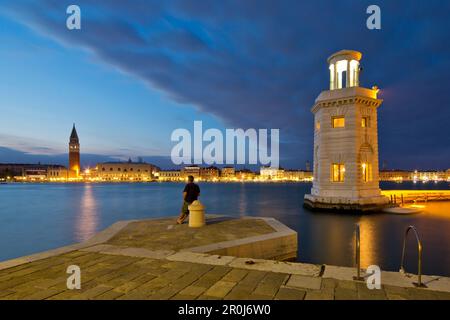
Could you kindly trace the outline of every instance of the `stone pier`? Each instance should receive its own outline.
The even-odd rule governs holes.
[[[283,299],[314,299],[450,299],[450,278],[435,276],[422,276],[427,288],[414,288],[415,277],[394,272],[382,272],[382,288],[378,290],[369,290],[364,282],[353,281],[356,270],[351,268],[290,262],[280,260],[292,259],[297,251],[297,234],[276,220],[269,218],[243,218],[237,219],[208,215],[208,224],[202,228],[190,228],[186,225],[174,225],[174,218],[118,222],[86,242],[0,263],[0,299],[149,299]],[[65,284],[69,275],[65,272],[70,265],[78,265],[81,270],[81,289],[69,290]]]

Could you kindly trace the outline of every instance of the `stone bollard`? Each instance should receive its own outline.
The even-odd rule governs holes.
[[[195,200],[192,204],[188,206],[189,212],[189,227],[195,227],[193,228],[202,227],[205,225],[205,208],[203,204],[198,200]]]

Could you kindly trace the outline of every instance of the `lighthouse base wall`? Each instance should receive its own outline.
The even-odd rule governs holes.
[[[334,197],[329,197],[317,196],[310,194],[306,194],[304,197],[304,202],[303,206],[308,209],[312,211],[333,211],[356,212],[375,212],[380,211],[385,208],[391,206],[389,198],[382,196],[358,198]]]

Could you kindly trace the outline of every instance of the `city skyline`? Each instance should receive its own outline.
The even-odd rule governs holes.
[[[92,165],[99,162],[140,157],[163,168],[176,167],[170,163],[170,133],[177,128],[191,128],[195,120],[202,120],[209,128],[280,128],[280,166],[291,168],[302,168],[307,160],[312,161],[312,115],[309,110],[317,93],[327,88],[327,66],[323,62],[328,55],[340,48],[361,50],[366,57],[361,80],[365,86],[379,85],[384,107],[380,112],[380,163],[387,162],[387,168],[408,169],[447,169],[450,156],[446,123],[449,113],[449,98],[440,91],[450,84],[448,48],[441,45],[450,34],[444,8],[434,3],[408,8],[382,1],[384,33],[365,29],[365,1],[357,4],[347,1],[337,4],[325,1],[315,4],[298,4],[290,2],[276,8],[277,14],[272,17],[270,7],[263,2],[259,9],[241,3],[215,4],[212,12],[206,13],[198,3],[141,4],[142,8],[126,10],[121,4],[88,4],[78,1],[83,13],[83,26],[79,33],[65,30],[66,3],[56,4],[52,1],[44,1],[36,7],[26,0],[0,8],[2,47],[0,51],[2,113],[9,116],[0,129],[0,162],[44,162],[67,165],[66,143],[67,127],[76,122],[82,147],[81,165]],[[108,22],[96,19],[99,10],[103,10]],[[327,19],[315,20],[312,16],[326,13]],[[255,18],[249,21],[244,18],[250,9]],[[388,14],[395,11],[404,13],[401,17]],[[413,19],[420,11],[421,21]],[[314,38],[307,33],[313,29]],[[327,36],[331,28],[333,37]]]

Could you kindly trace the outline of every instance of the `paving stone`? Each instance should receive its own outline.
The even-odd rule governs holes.
[[[436,296],[437,296],[439,300],[450,300],[450,293],[448,292],[434,292]]]
[[[251,294],[252,292],[252,288],[247,287],[243,286],[240,286],[239,283],[225,296],[224,300],[247,300]]]
[[[191,296],[195,298],[203,294],[207,289],[207,288],[206,288],[193,285],[189,286],[180,291],[179,294],[185,296]]]
[[[219,281],[216,283],[205,292],[205,295],[220,298],[224,298],[231,290],[236,284],[236,282],[223,281]]]
[[[208,272],[199,278],[194,284],[194,285],[202,287],[209,287],[211,286],[218,281],[223,277],[229,272],[231,271],[231,268],[227,267],[220,266],[216,266]]]
[[[144,291],[138,290],[133,290],[123,295],[118,297],[117,300],[147,300],[149,295],[149,293]]]
[[[183,295],[179,293],[169,299],[172,300],[194,300],[198,297],[194,296],[188,295]]]
[[[333,300],[334,298],[334,289],[329,289],[315,290],[307,289],[306,292],[305,300]]]
[[[289,276],[285,274],[269,273],[268,273],[257,286],[252,294],[257,295],[262,295],[267,296],[273,298],[278,291],[281,285],[283,285],[288,278]]]
[[[224,276],[222,280],[234,282],[238,282],[242,280],[248,273],[248,270],[240,269],[234,269],[232,270]]]
[[[248,296],[247,300],[272,300],[273,298],[273,296],[264,295],[255,293],[253,293]]]
[[[221,300],[221,298],[211,296],[201,295],[201,296],[196,299],[198,300]]]
[[[341,280],[353,280],[353,276],[357,275],[356,274],[356,268],[345,267],[335,266],[325,265],[325,269],[323,274],[323,278],[329,278]]]
[[[72,299],[78,299],[76,300],[87,299],[92,299],[99,295],[104,293],[113,289],[112,287],[103,285],[98,285],[83,292],[78,295],[73,296]]]
[[[318,290],[321,289],[321,284],[322,278],[316,277],[312,277],[296,275],[291,275],[286,285],[286,286],[290,287],[294,287],[301,288]]]
[[[237,259],[234,257],[217,255],[213,255],[201,253],[196,253],[185,251],[181,251],[167,257],[168,260],[196,263],[201,263],[215,265],[222,265],[222,266],[230,264],[233,260]]]
[[[146,275],[137,278],[132,281],[128,281],[114,288],[114,291],[121,293],[126,293],[135,289],[144,283],[145,283],[155,278],[155,276],[146,274]],[[109,283],[107,284],[111,285],[113,284]]]
[[[267,272],[259,271],[252,271],[254,270],[248,272],[248,273],[240,283],[243,286],[254,288],[258,285],[267,274]]]
[[[407,300],[408,296],[407,295],[403,295],[389,292],[386,292],[386,296],[388,300]]]
[[[167,300],[176,295],[179,291],[178,289],[170,286],[167,286],[153,293],[148,296],[148,299],[153,300]]]
[[[336,301],[337,300],[357,300],[358,296],[357,292],[358,291],[349,289],[337,287],[334,292]]]
[[[66,290],[60,293],[47,298],[45,299],[50,300],[66,300],[70,299],[75,296],[80,294],[79,290],[70,290],[66,289]]]
[[[46,290],[39,291],[32,293],[34,294],[28,295],[23,297],[24,300],[42,300],[47,299],[58,294],[59,293],[60,293],[64,290],[48,289]]]
[[[301,300],[305,299],[306,291],[302,290],[284,287],[281,287],[277,293],[275,299],[280,300]]]
[[[116,290],[111,290],[106,292],[105,292],[95,297],[97,298],[94,299],[99,300],[114,300],[124,295],[124,293],[115,291]]]
[[[297,263],[288,262],[271,260],[256,259],[242,258],[236,258],[228,265],[234,268],[239,268],[249,270],[257,270],[261,271],[282,273],[309,276],[318,276],[320,273],[320,266],[315,265],[311,264]],[[247,263],[251,260],[251,264]]]
[[[329,278],[322,278],[322,284],[321,288],[324,289],[335,289],[337,286],[338,280]]]
[[[408,299],[413,300],[439,300],[438,295],[431,291],[426,290],[422,289],[409,288],[407,289],[408,295]]]
[[[225,300],[247,300],[251,294],[262,280],[267,273],[256,271],[251,271],[244,277],[245,278],[236,284],[236,285],[225,298]]]
[[[353,281],[342,280],[338,280],[337,283],[337,287],[340,288],[349,289],[354,291],[357,290],[357,282]]]
[[[358,299],[361,300],[386,300],[387,298],[385,291],[383,288],[379,289],[369,289],[365,283],[358,283],[357,285]]]
[[[0,299],[2,299],[2,298],[12,294],[14,293],[14,291],[8,290],[2,290],[4,291],[0,291]]]

